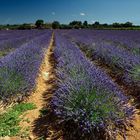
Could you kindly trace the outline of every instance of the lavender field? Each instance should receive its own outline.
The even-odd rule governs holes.
[[[140,107],[140,31],[118,30],[94,30],[86,29],[80,30],[72,29],[70,30],[18,30],[0,31],[0,101],[4,104],[8,105],[12,103],[20,103],[25,101],[26,99],[34,94],[40,81],[41,86],[41,80],[37,80],[39,76],[43,72],[48,79],[47,75],[53,74],[53,79],[45,82],[46,85],[51,85],[53,80],[53,85],[56,85],[47,90],[47,94],[45,94],[45,98],[51,94],[51,99],[45,101],[47,105],[45,109],[55,116],[54,122],[57,127],[56,131],[61,129],[61,138],[68,140],[99,140],[130,139],[129,133],[131,133],[131,128],[134,127],[135,123],[134,119],[137,111]],[[7,136],[4,132],[0,125],[0,137]],[[49,125],[47,117],[50,115],[46,114],[46,121],[44,121],[40,126],[47,124]],[[140,128],[136,126],[136,132],[132,132],[140,136]],[[49,135],[47,130],[42,132],[45,138]],[[53,65],[47,74],[47,68],[51,65]],[[42,71],[42,64],[46,66],[44,70]],[[46,53],[50,50],[51,54]],[[13,136],[17,136],[16,132]],[[47,60],[44,59],[48,56]],[[9,133],[8,136],[12,136]]]

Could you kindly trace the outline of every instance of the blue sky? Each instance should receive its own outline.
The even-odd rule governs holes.
[[[36,21],[38,19],[42,19],[47,22],[51,22],[55,20],[57,20],[61,22],[62,23],[68,23],[73,20],[79,20],[83,21],[86,20],[90,23],[95,22],[93,21],[98,21],[102,23],[124,22],[129,21],[133,22],[135,24],[139,24],[140,26],[140,0],[0,0],[0,24],[7,24],[24,23],[29,22],[27,23],[32,23]]]

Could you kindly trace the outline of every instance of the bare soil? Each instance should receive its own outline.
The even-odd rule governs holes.
[[[27,139],[34,140],[42,138],[42,139],[51,140],[55,139],[56,138],[61,137],[61,132],[55,130],[54,126],[53,128],[53,124],[55,121],[55,116],[53,116],[53,114],[50,109],[50,103],[53,93],[55,90],[55,75],[54,68],[55,64],[53,56],[54,42],[54,38],[52,35],[52,37],[49,48],[46,50],[46,54],[43,62],[40,68],[40,73],[36,81],[36,89],[34,93],[32,93],[28,100],[25,102],[29,103],[33,103],[35,104],[37,108],[33,110],[26,112],[23,116],[24,120],[29,120],[27,121],[22,121],[19,125],[23,128],[29,128],[29,137],[25,139]],[[41,116],[41,110],[45,110],[46,114],[42,114]]]

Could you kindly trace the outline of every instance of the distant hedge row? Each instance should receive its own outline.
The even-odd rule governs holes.
[[[123,23],[118,23],[108,24],[106,23],[102,24],[97,21],[95,21],[92,25],[90,22],[90,25],[87,21],[81,22],[83,21],[73,21],[68,24],[61,24],[60,22],[56,21],[55,21],[51,23],[45,23],[44,20],[40,19],[38,20],[34,23],[15,24],[13,25],[8,24],[6,25],[0,25],[0,30],[7,30],[11,29],[9,30],[20,29],[22,30],[27,29],[84,29],[82,28],[87,29],[104,29],[119,30],[117,29],[122,30],[139,30],[140,28],[140,26],[136,26],[132,24],[134,23],[129,22]]]

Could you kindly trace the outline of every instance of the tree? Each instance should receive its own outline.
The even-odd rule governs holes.
[[[82,28],[82,22],[80,21],[73,21],[68,24],[73,28],[77,29]]]
[[[97,21],[93,24],[91,25],[95,28],[96,28],[100,27],[100,23]]]
[[[93,24],[97,26],[101,24],[97,21]]]
[[[133,25],[133,23],[129,22],[125,22],[127,23],[113,23],[112,26],[115,27],[119,28],[128,27],[132,27]]]
[[[60,23],[58,21],[54,21],[52,24],[52,28],[55,29],[59,29],[60,27]]]
[[[124,26],[121,24],[116,22],[112,24],[113,27],[118,28]]]
[[[134,24],[130,22],[126,22],[125,24],[124,22],[124,27],[132,27],[133,25]]]
[[[38,20],[37,20],[35,24],[37,28],[42,28],[44,24],[44,21],[40,19]]]
[[[88,22],[86,21],[83,22],[83,27],[86,28],[88,27]]]

